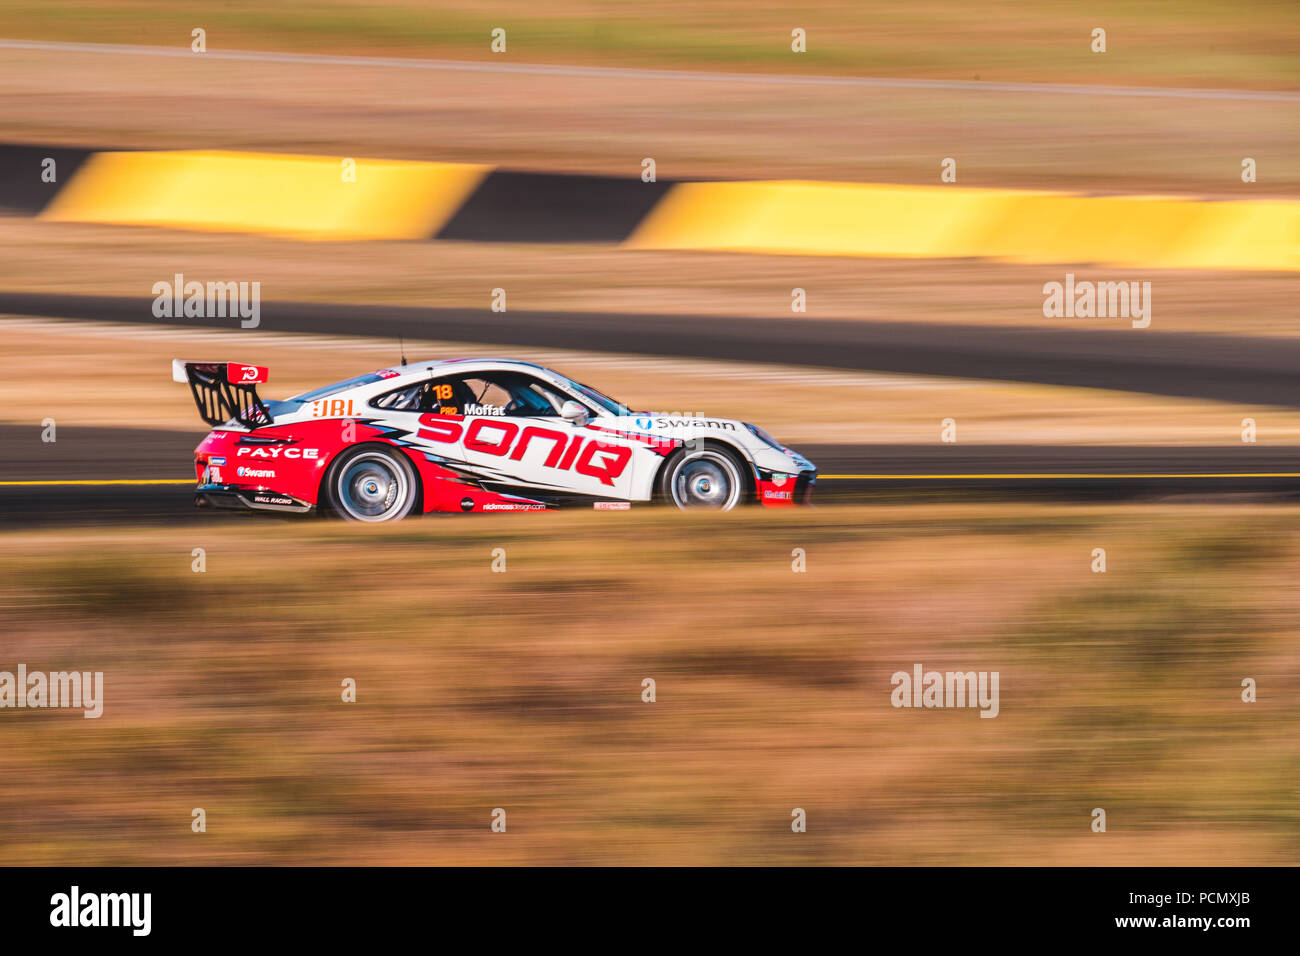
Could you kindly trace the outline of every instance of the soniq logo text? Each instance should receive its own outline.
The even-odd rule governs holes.
[[[549,452],[544,462],[544,467],[575,471],[611,486],[624,471],[632,456],[632,449],[596,440],[584,442],[584,437],[538,426],[527,426],[521,429],[514,422],[474,419],[466,429],[460,422],[430,414],[420,416],[420,422],[424,427],[417,432],[419,438],[435,442],[454,443],[463,439],[465,449],[493,456],[508,457],[515,462],[522,460],[531,442],[535,439],[550,442]]]

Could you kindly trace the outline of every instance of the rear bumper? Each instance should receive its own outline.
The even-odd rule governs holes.
[[[196,507],[235,510],[247,510],[298,513],[310,512],[314,508],[313,504],[275,490],[241,488],[233,485],[215,484],[201,484],[196,489],[194,502]]]

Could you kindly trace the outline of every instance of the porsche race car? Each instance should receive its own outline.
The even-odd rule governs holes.
[[[427,512],[541,511],[581,501],[598,508],[626,508],[633,502],[663,501],[681,509],[729,510],[750,501],[774,508],[809,503],[816,477],[815,465],[755,425],[728,419],[634,411],[596,390],[534,363],[484,358],[415,362],[374,371],[281,400],[262,399],[256,387],[269,381],[266,367],[220,362],[173,361],[173,379],[188,383],[201,416],[214,428],[195,450],[198,506],[285,512],[325,511],[354,521],[383,522]]]

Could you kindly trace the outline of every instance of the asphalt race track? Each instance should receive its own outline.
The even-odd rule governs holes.
[[[533,311],[442,308],[262,302],[260,331],[437,339],[488,344],[644,354],[1088,387],[1263,405],[1300,407],[1300,339],[1155,332],[1143,330],[1066,329],[829,320]],[[152,315],[152,298],[89,296],[0,292],[0,313],[143,324],[238,328],[237,318],[158,319]]]
[[[815,500],[824,504],[890,499],[892,492],[905,492],[909,500],[925,497],[955,500],[977,496],[1004,498],[1041,497],[1072,499],[1244,494],[1300,495],[1300,448],[1254,445],[1199,447],[935,445],[799,445],[818,466],[820,475]],[[0,466],[0,526],[23,527],[52,524],[247,520],[242,514],[196,510],[192,503],[191,453],[205,432],[60,426],[57,443],[41,443],[39,426],[0,425],[0,446],[8,451]],[[256,515],[255,519],[296,520],[279,516]]]
[[[1142,332],[779,319],[480,310],[269,302],[262,305],[261,331],[444,340],[756,362],[1080,386],[1300,408],[1300,390],[1293,369],[1300,366],[1300,340]],[[973,496],[1097,498],[1262,494],[1286,497],[1300,492],[1300,447],[1253,445],[1170,447],[935,444],[931,445],[798,445],[820,468],[815,500],[824,504],[892,498],[964,500]],[[191,452],[206,431],[60,426],[57,443],[41,443],[39,426],[0,425],[0,525],[246,520],[246,515],[195,510],[192,503]],[[152,316],[151,298],[0,293],[0,313],[156,325],[181,324]],[[185,319],[185,325],[234,328],[237,319]]]

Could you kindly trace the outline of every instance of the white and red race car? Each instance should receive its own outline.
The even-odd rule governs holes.
[[[727,510],[753,500],[767,507],[808,503],[817,473],[813,464],[754,425],[732,420],[632,411],[596,390],[540,366],[522,361],[484,358],[417,362],[375,371],[279,401],[260,399],[256,387],[268,380],[267,368],[236,363],[173,361],[173,379],[189,384],[201,416],[215,428],[195,449],[196,505],[287,512],[327,511],[351,520],[380,522],[428,512],[538,511],[582,500],[599,508],[624,508],[631,502],[662,500],[683,509]]]

